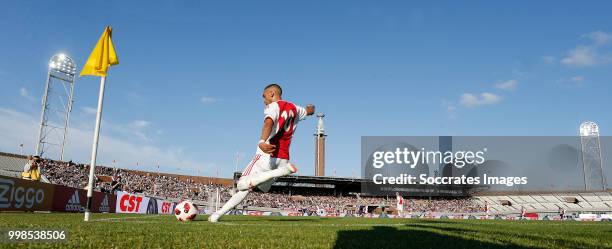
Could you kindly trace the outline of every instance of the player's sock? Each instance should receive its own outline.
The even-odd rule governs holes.
[[[245,199],[249,192],[250,191],[238,191],[224,204],[222,208],[214,213],[219,216],[216,217],[223,215],[229,211],[234,208]]]
[[[238,190],[247,190],[256,186],[273,178],[284,176],[297,172],[297,168],[292,164],[288,164],[287,166],[282,167],[272,170],[263,172],[253,175],[248,176],[238,181],[237,186]]]

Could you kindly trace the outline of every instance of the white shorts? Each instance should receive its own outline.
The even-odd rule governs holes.
[[[396,208],[398,211],[404,211],[404,206],[402,205],[397,205]]]
[[[247,177],[255,175],[259,173],[277,169],[277,168],[286,166],[290,163],[287,159],[283,159],[272,157],[269,154],[265,153],[258,148],[257,152],[253,158],[242,173],[241,179]],[[272,179],[257,186],[261,191],[266,192],[270,189],[272,184],[274,183],[275,179]]]

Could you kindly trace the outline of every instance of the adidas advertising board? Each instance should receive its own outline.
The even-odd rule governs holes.
[[[108,195],[104,195],[103,199],[100,205],[99,211],[102,213],[106,213],[110,212],[109,200],[109,196]]]
[[[66,203],[65,210],[63,211],[72,212],[84,212],[85,207],[81,205],[81,199],[79,195],[79,191],[77,190],[75,190],[68,201],[67,205]]]
[[[79,189],[65,186],[55,185],[55,195],[52,207],[52,211],[69,212],[84,212],[87,201],[87,190]],[[92,212],[97,213],[105,213],[114,212],[115,203],[115,199],[114,195],[93,191],[92,208]]]

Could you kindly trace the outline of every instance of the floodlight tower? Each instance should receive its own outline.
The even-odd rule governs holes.
[[[36,155],[50,157],[47,153],[54,149],[59,153],[59,160],[64,161],[64,152],[69,124],[70,113],[72,109],[76,68],[74,60],[61,52],[51,57],[49,62],[47,80],[45,86],[45,90],[42,97],[42,107],[38,137],[35,152]]]
[[[322,112],[317,114],[318,121],[316,133],[314,133],[316,146],[315,151],[315,176],[325,176],[325,138],[327,135],[325,134],[323,118],[325,116]]]
[[[583,173],[586,190],[606,190],[606,185],[605,178],[603,172],[603,165],[601,153],[601,148],[599,136],[599,129],[596,123],[587,121],[582,123],[580,126],[580,132],[582,151]]]

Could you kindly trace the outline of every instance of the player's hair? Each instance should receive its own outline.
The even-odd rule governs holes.
[[[265,91],[270,88],[275,88],[279,91],[279,95],[282,95],[282,89],[280,85],[273,83],[268,85],[264,88],[264,92]]]

